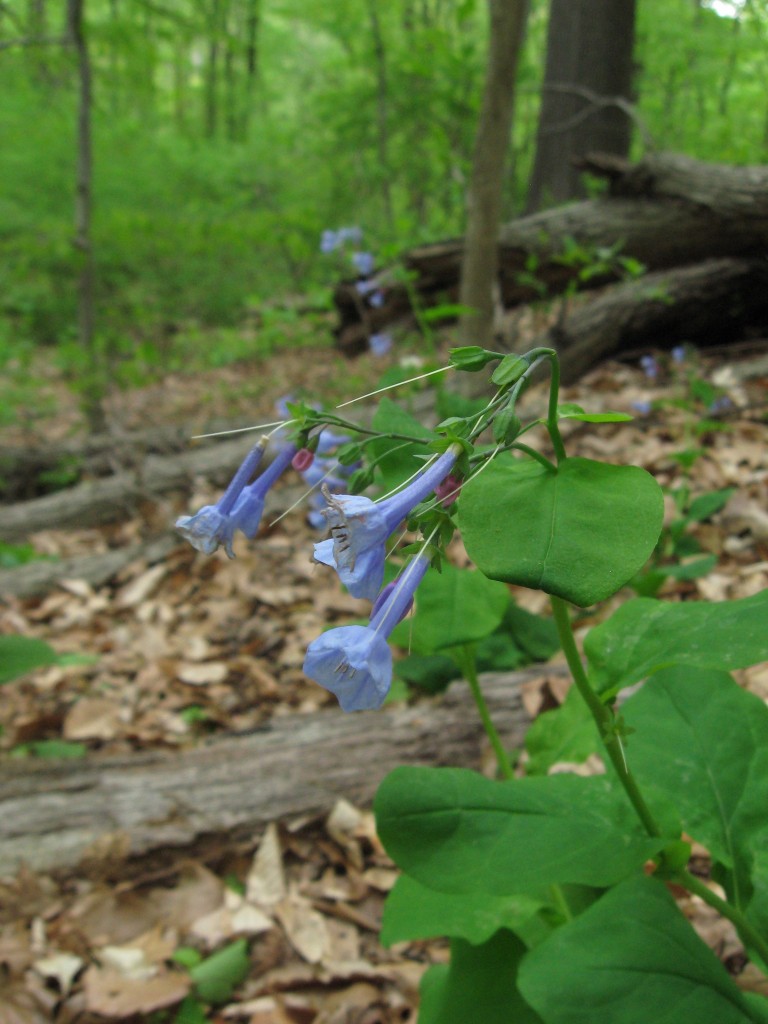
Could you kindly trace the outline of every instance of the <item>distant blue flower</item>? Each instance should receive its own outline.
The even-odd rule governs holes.
[[[247,538],[252,539],[258,531],[263,514],[266,495],[269,490],[290,464],[298,449],[295,444],[289,443],[282,447],[268,467],[264,471],[252,484],[243,489],[232,511],[232,517],[235,521],[235,525]]]
[[[355,288],[358,293],[362,295],[365,295],[374,290],[376,286],[375,286],[374,282],[366,280],[359,280],[355,282]]]
[[[632,401],[631,406],[636,412],[642,416],[648,416],[652,410],[652,404],[648,401]]]
[[[708,411],[712,413],[717,413],[727,411],[733,407],[733,403],[729,397],[724,395],[717,398],[708,406]]]
[[[652,355],[645,355],[640,360],[640,365],[647,377],[652,380],[658,376],[659,368],[657,361]]]
[[[375,333],[369,337],[369,348],[372,354],[377,357],[381,357],[385,355],[391,350],[393,342],[391,336],[386,333]]]
[[[339,229],[338,236],[340,243],[349,242],[358,245],[362,242],[363,234],[362,229],[358,226],[347,226]]]
[[[679,364],[684,362],[687,354],[685,346],[680,345],[673,348],[672,347],[671,354],[673,361]]]
[[[324,230],[321,236],[320,249],[321,253],[327,254],[334,251],[340,242],[339,234],[337,232],[330,230]]]
[[[329,504],[325,512],[332,539],[315,544],[315,559],[336,569],[342,582],[353,596],[374,600],[382,584],[386,554],[385,541],[414,507],[428,495],[449,474],[457,459],[460,450],[453,445],[397,494],[378,503],[364,496],[356,495],[326,496]]]
[[[369,297],[369,304],[374,308],[380,308],[385,303],[385,296],[383,291],[376,289]]]
[[[407,612],[412,602],[415,591],[430,564],[430,559],[424,552],[412,559],[402,575],[374,610],[368,626],[346,626],[327,631],[309,645],[303,667],[306,675],[337,696],[342,709],[347,712],[380,708],[392,685],[392,655],[386,640],[394,627]]]
[[[267,444],[267,437],[262,437],[256,445],[250,450],[219,501],[213,505],[205,506],[192,516],[182,516],[176,522],[175,527],[194,548],[206,554],[213,554],[221,543],[229,558],[234,557],[232,546],[234,532],[239,526],[237,511],[237,502],[261,460]]]
[[[367,276],[374,270],[374,257],[370,252],[353,252],[351,258],[354,266],[360,275]]]

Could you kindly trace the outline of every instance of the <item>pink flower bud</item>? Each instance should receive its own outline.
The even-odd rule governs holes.
[[[462,480],[450,473],[435,489],[435,494],[443,506],[448,508],[456,501],[459,496],[462,484]]]
[[[302,448],[296,452],[292,459],[291,466],[299,472],[303,472],[311,466],[314,460],[314,453],[305,448]]]

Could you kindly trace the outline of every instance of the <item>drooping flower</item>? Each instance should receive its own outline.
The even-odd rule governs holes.
[[[234,532],[238,527],[235,511],[238,499],[261,461],[268,439],[263,435],[258,442],[248,453],[221,498],[213,505],[204,506],[192,516],[182,516],[175,522],[175,527],[194,548],[206,554],[213,554],[221,543],[224,546],[228,556],[233,558],[232,543]]]
[[[400,578],[391,585],[374,608],[368,626],[346,626],[327,631],[309,645],[303,667],[305,674],[336,695],[343,710],[347,712],[380,708],[391,688],[392,672],[392,658],[387,639],[394,627],[407,613],[413,601],[415,591],[430,564],[430,558],[423,552],[411,560]]]
[[[353,596],[373,600],[380,589],[383,579],[386,554],[385,541],[413,508],[436,488],[452,470],[461,449],[453,445],[397,494],[378,503],[359,495],[326,495],[328,506],[325,511],[331,534],[331,539],[315,545],[315,560],[335,568],[341,580]]]
[[[264,471],[253,483],[243,489],[232,510],[232,517],[235,521],[235,528],[240,530],[247,538],[252,539],[258,531],[263,514],[266,494],[291,463],[297,452],[297,445],[288,442],[282,447],[268,467]]]

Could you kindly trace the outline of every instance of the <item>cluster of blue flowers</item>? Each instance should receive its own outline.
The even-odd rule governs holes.
[[[325,254],[336,252],[345,252],[346,245],[350,244],[356,247],[348,256],[358,277],[355,286],[363,304],[363,308],[378,309],[384,305],[386,298],[384,291],[369,279],[375,270],[374,256],[370,252],[359,249],[363,236],[362,230],[355,225],[334,230],[326,229],[321,234],[320,251]],[[374,356],[381,357],[385,355],[391,350],[393,342],[391,336],[385,332],[372,332],[368,337],[369,350]]]
[[[322,480],[323,508],[318,512],[330,529],[330,538],[315,544],[315,561],[333,567],[352,595],[373,601],[369,625],[340,627],[325,632],[309,646],[304,665],[305,674],[336,695],[344,711],[379,708],[385,699],[392,681],[392,657],[386,639],[411,606],[418,585],[432,560],[426,547],[409,562],[397,580],[382,589],[387,539],[416,506],[435,490],[439,498],[451,502],[458,486],[450,476],[462,447],[455,444],[427,464],[404,488],[378,502],[363,496],[332,493],[333,483],[345,483],[340,477],[336,480],[319,466],[316,484]],[[285,440],[272,462],[255,480],[249,482],[258,468],[269,439],[265,436],[251,449],[219,501],[177,521],[176,528],[199,551],[210,555],[222,544],[228,556],[233,557],[233,534],[238,530],[251,540],[258,531],[268,490],[290,464],[308,480],[315,476],[316,451],[331,450],[346,439],[325,429],[309,439],[310,449]]]

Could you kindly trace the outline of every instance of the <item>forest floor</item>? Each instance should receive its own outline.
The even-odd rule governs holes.
[[[254,1024],[378,1024],[414,1020],[419,980],[427,964],[447,959],[445,941],[404,943],[387,950],[376,941],[383,901],[397,874],[377,840],[371,810],[342,801],[320,818],[277,821],[253,841],[230,846],[224,834],[212,852],[185,848],[164,864],[133,862],[124,870],[93,855],[76,870],[37,872],[24,865],[0,886],[0,1024],[117,1021],[248,1021]],[[72,755],[100,756],[159,747],[184,749],[218,734],[251,731],[275,716],[339,712],[332,697],[301,675],[306,644],[327,624],[348,621],[367,606],[344,595],[329,574],[310,563],[310,545],[317,537],[299,510],[273,524],[231,562],[220,552],[207,559],[180,543],[158,566],[135,562],[103,587],[72,579],[41,598],[0,600],[0,632],[39,636],[60,652],[95,655],[93,662],[40,669],[3,689],[0,748],[4,760],[32,755],[40,741],[63,741]],[[721,510],[686,530],[717,563],[704,577],[667,580],[661,593],[674,599],[722,600],[747,596],[768,587],[768,467],[765,414],[768,379],[763,346],[729,358],[691,353],[682,365],[661,354],[652,380],[635,363],[606,363],[561,396],[590,410],[640,411],[633,423],[570,426],[569,453],[644,466],[669,491],[688,486],[692,497],[732,487],[736,490]],[[265,365],[243,365],[189,377],[174,375],[160,385],[131,391],[114,400],[109,412],[122,429],[184,422],[192,433],[216,415],[245,423],[274,419],[274,400],[288,392],[339,400],[372,388],[390,360],[347,362],[329,349],[278,354]],[[128,545],[217,496],[208,481],[199,479],[192,494],[165,496],[114,526],[74,531],[47,530],[28,539],[42,555],[63,556]],[[58,406],[56,417],[8,427],[0,433],[1,444],[46,443],[76,433],[80,414],[62,384],[52,377],[44,385]],[[745,986],[757,985],[736,936],[699,901],[680,895],[680,903],[706,940]],[[739,673],[740,682],[768,701],[768,665]],[[722,399],[715,413],[704,408],[694,380],[715,384]],[[533,715],[544,705],[545,667],[541,682],[526,689],[525,705]],[[515,598],[530,611],[547,614],[538,594],[514,587]],[[535,386],[524,399],[533,409],[544,400],[543,386]],[[667,524],[680,517],[668,495]],[[697,850],[698,870],[706,874],[706,851]]]

